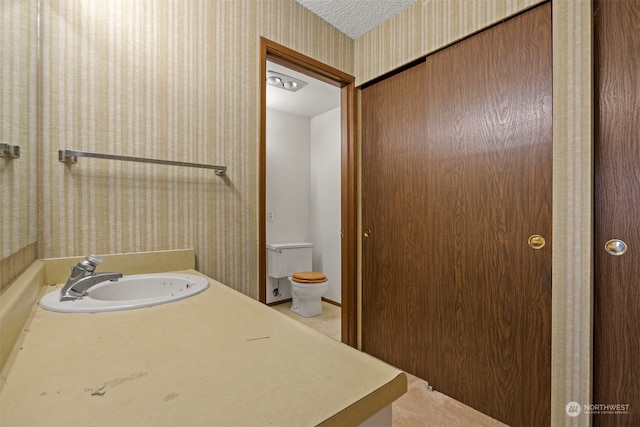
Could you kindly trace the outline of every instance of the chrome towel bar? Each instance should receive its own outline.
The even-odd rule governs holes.
[[[213,169],[216,175],[220,176],[225,174],[227,167],[225,166],[212,165],[174,161],[151,159],[136,157],[115,155],[94,153],[69,150],[59,150],[58,152],[59,162],[76,163],[78,157],[86,157],[102,159],[126,161],[177,166],[198,168]]]

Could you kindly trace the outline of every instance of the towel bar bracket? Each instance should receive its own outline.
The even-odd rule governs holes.
[[[16,145],[12,145],[7,143],[0,143],[0,157],[6,157],[11,159],[14,158],[19,158],[20,156],[20,146]]]
[[[76,156],[72,156],[68,154],[68,150],[59,150],[58,153],[58,157],[60,162],[73,163],[77,163],[77,158]]]

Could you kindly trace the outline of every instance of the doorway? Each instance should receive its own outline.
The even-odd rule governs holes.
[[[340,229],[335,231],[340,234],[339,246],[341,255],[339,268],[341,279],[340,299],[341,311],[341,341],[355,347],[357,342],[356,259],[356,211],[355,164],[354,77],[262,37],[261,42],[260,74],[261,78],[261,120],[259,154],[259,299],[262,303],[268,303],[267,292],[273,292],[273,284],[268,282],[266,265],[267,249],[267,221],[275,221],[275,213],[267,208],[267,62],[272,68],[285,67],[278,70],[302,74],[339,88],[340,104],[339,122],[340,148],[339,172],[340,178]]]
[[[267,60],[266,169],[266,207],[267,213],[266,232],[267,246],[308,243],[312,250],[302,249],[309,257],[310,266],[291,267],[322,272],[328,279],[328,288],[322,299],[332,305],[341,306],[340,245],[340,125],[340,89],[304,74]],[[290,284],[286,277],[273,277],[272,273],[267,266],[266,303],[270,305],[288,303],[292,300]],[[333,323],[338,322],[337,316],[333,316]]]

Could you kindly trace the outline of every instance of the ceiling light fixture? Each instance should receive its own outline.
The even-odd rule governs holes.
[[[270,85],[294,92],[300,90],[308,83],[301,80],[279,73],[269,70],[267,73],[267,83]]]
[[[277,86],[283,84],[282,79],[276,76],[271,76],[267,78],[267,82],[271,85]]]

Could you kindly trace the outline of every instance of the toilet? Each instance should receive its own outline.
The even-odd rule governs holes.
[[[292,242],[288,243],[271,243],[267,245],[267,275],[276,279],[287,278],[291,285],[291,294],[292,302],[291,311],[304,317],[313,317],[322,313],[322,305],[321,300],[328,290],[327,278],[321,273],[312,271],[312,252],[313,244],[306,242]]]
[[[292,311],[304,317],[312,317],[322,314],[322,298],[326,293],[328,289],[327,278],[321,273],[310,271],[304,272],[295,272],[289,279],[291,284],[292,300],[291,312]]]

